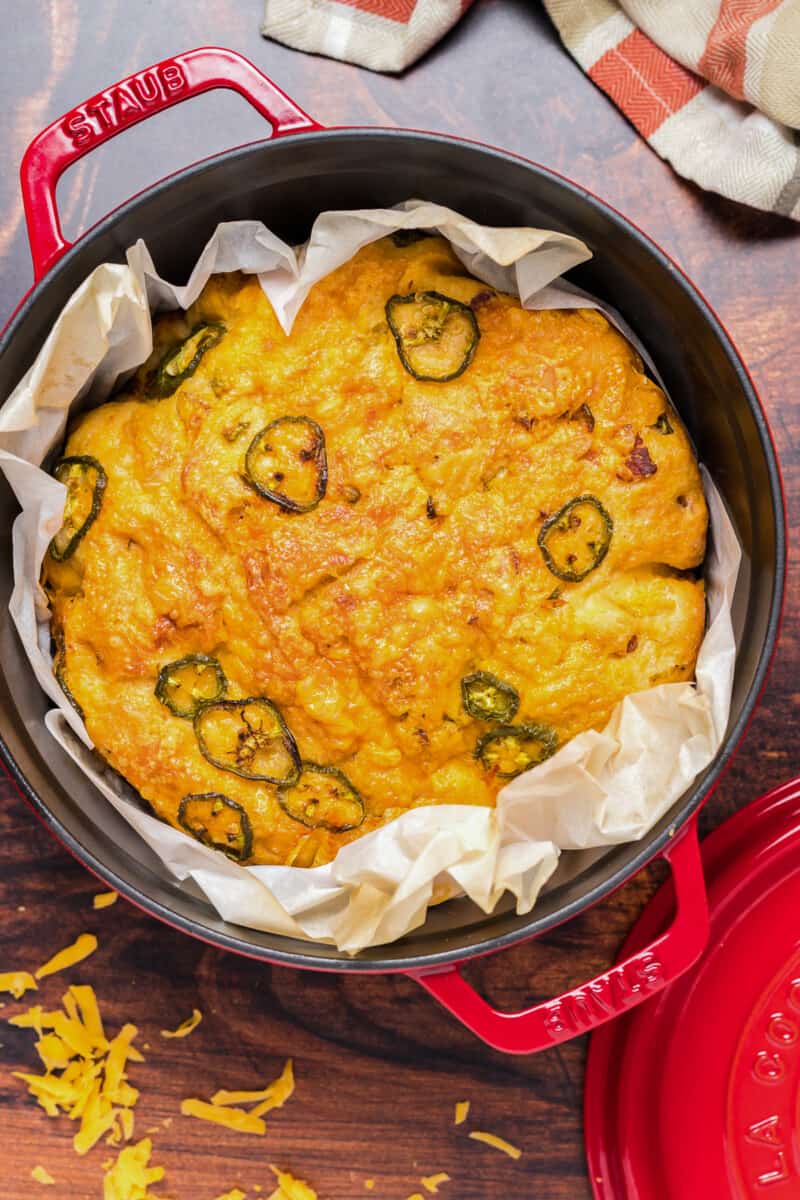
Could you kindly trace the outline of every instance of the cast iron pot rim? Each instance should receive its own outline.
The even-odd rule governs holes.
[[[89,240],[105,233],[143,201],[169,190],[173,185],[229,162],[240,161],[274,144],[297,141],[306,147],[321,141],[359,138],[424,141],[445,147],[456,145],[481,155],[524,166],[534,175],[546,176],[591,207],[607,216],[675,278],[705,319],[730,360],[753,414],[767,468],[776,534],[775,577],[766,632],[752,682],[745,697],[740,714],[726,734],[720,750],[700,781],[694,784],[678,810],[658,836],[644,835],[641,849],[612,875],[548,916],[534,918],[505,933],[484,938],[474,945],[396,959],[357,958],[342,954],[338,960],[317,957],[309,941],[309,953],[257,947],[243,937],[213,930],[177,913],[118,876],[81,845],[50,810],[25,777],[1,736],[0,755],[22,794],[45,825],[77,860],[135,905],[170,926],[207,943],[261,961],[298,968],[332,972],[395,973],[412,972],[425,973],[513,946],[552,929],[603,900],[655,858],[710,796],[747,729],[764,686],[778,636],[785,586],[786,530],[785,500],[777,457],[766,417],[748,372],[730,336],[699,289],[659,245],[614,207],[551,168],[516,154],[454,136],[405,129],[365,127],[346,127],[309,131],[253,142],[196,162],[132,196],[83,233],[23,299],[0,336],[0,355],[33,307],[42,288],[54,284],[68,263],[85,250]]]

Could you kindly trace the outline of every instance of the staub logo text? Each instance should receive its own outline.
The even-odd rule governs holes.
[[[154,109],[161,107],[179,92],[186,88],[187,81],[183,71],[177,63],[171,62],[154,67],[135,75],[94,97],[63,120],[62,130],[75,147],[82,147]]]
[[[638,998],[640,993],[658,989],[664,982],[663,966],[651,952],[645,952],[632,961],[613,969],[601,979],[578,989],[563,999],[548,1005],[544,1023],[551,1036],[559,1040],[565,1036],[572,1037],[593,1027],[599,1019],[603,1020],[625,1010]]]

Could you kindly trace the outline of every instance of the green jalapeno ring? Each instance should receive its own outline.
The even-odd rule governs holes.
[[[323,828],[335,832],[346,832],[361,825],[366,815],[365,802],[356,788],[340,769],[331,765],[322,765],[303,760],[299,778],[292,783],[285,783],[279,786],[277,792],[278,801],[288,816],[309,828]],[[304,777],[318,775],[325,777],[326,788],[333,793],[332,805],[344,803],[353,806],[352,820],[346,819],[344,823],[335,823],[325,817],[325,797],[321,798],[312,794],[306,797],[302,794],[310,789],[304,785]],[[324,814],[320,817],[316,816],[321,807]],[[297,793],[293,798],[292,792]]]
[[[317,422],[305,416],[283,416],[275,419],[257,433],[251,442],[245,456],[245,481],[260,495],[292,513],[305,513],[314,510],[326,494],[328,477],[326,445],[324,432]],[[257,461],[258,454],[273,450],[265,440],[283,427],[305,425],[310,432],[309,444],[301,450],[298,456],[301,465],[310,464],[316,473],[313,496],[308,502],[293,498],[285,491],[259,481]],[[279,471],[272,474],[272,482],[282,482],[287,472]]]
[[[466,712],[471,716],[479,720],[508,723],[512,721],[519,709],[520,699],[519,695],[513,687],[489,672],[477,671],[462,678],[461,683],[462,704]]]
[[[412,228],[408,229],[399,229],[395,231],[390,235],[394,245],[400,248],[404,248],[421,240],[427,239],[435,236],[434,231],[417,228]]]
[[[66,698],[81,720],[85,720],[85,714],[82,707],[73,694],[65,678],[65,663],[63,659],[56,664],[54,672],[55,678]]]
[[[194,715],[193,727],[201,754],[214,766],[247,779],[264,781],[272,784],[289,786],[298,780],[301,768],[300,754],[296,742],[276,704],[266,697],[252,697],[243,699],[212,700],[202,704]],[[208,743],[212,733],[210,722],[215,714],[234,714],[238,712],[242,725],[228,730],[230,744],[217,753]],[[272,748],[278,742],[282,748],[285,770],[280,774],[251,768],[261,753]],[[263,722],[266,717],[271,724],[271,729],[264,729]],[[254,708],[260,715],[249,713]]]
[[[608,553],[614,529],[612,517],[598,499],[590,494],[585,494],[572,499],[545,521],[539,533],[537,540],[547,567],[556,577],[567,582],[579,582],[599,566]],[[566,532],[577,521],[576,528],[581,524],[574,511],[580,505],[589,505],[600,515],[602,526],[600,542],[587,541],[586,545],[591,552],[592,557],[588,565],[583,570],[574,568],[570,565],[559,565],[547,543],[557,532]]]
[[[56,681],[70,704],[81,719],[85,721],[85,715],[83,709],[73,694],[66,680],[66,652],[62,633],[53,638],[55,645],[55,652],[53,656],[53,673]]]
[[[226,677],[218,660],[214,657],[199,653],[187,655],[183,658],[167,664],[160,669],[154,691],[157,698],[173,715],[183,718],[193,718],[202,704],[220,699],[225,693],[228,685]],[[213,675],[217,691],[210,695],[190,696],[190,703],[184,707],[179,704],[176,694],[180,688],[185,687],[178,675],[185,669],[195,667],[198,676],[209,673]]]
[[[448,382],[460,376],[472,362],[480,337],[480,329],[474,313],[470,306],[436,291],[427,291],[391,296],[385,304],[386,319],[395,342],[398,355],[405,370],[414,378],[421,381]],[[429,373],[416,368],[409,354],[422,347],[440,341],[446,324],[453,314],[466,324],[469,339],[460,361],[442,373]],[[422,319],[420,329],[415,331],[413,345],[408,334],[403,332],[397,319],[401,308],[410,305],[424,312],[426,304],[440,311]]]
[[[67,497],[64,509],[65,523],[50,543],[49,551],[54,560],[63,561],[71,557],[99,514],[108,480],[105,470],[97,459],[89,455],[65,456],[53,468],[53,477],[67,488]],[[67,481],[76,469],[82,480],[87,477],[90,471],[96,472],[89,513],[61,549],[58,545],[59,538],[69,521],[70,485]]]
[[[539,764],[552,756],[556,751],[558,744],[557,733],[550,727],[539,724],[525,724],[521,725],[502,725],[483,734],[476,743],[474,755],[488,771],[492,771],[500,779],[511,779]],[[493,762],[491,757],[493,744],[508,741],[518,746],[517,756],[520,761],[518,767],[503,771],[498,768],[497,762]],[[541,748],[539,754],[534,757],[528,755],[524,749],[525,742],[538,742]]]
[[[183,382],[195,373],[204,355],[218,343],[227,331],[226,327],[220,322],[200,322],[191,331],[188,336],[168,350],[161,360],[147,387],[147,394],[160,398],[167,398],[173,394]],[[184,364],[183,359],[187,352],[187,348],[194,351],[188,362]]]
[[[666,436],[674,433],[674,429],[667,410],[664,410],[658,417],[656,421],[651,427]]]
[[[253,835],[252,826],[248,815],[242,806],[222,793],[211,792],[185,795],[181,800],[178,811],[178,821],[182,828],[202,844],[208,847],[222,852],[235,861],[243,861],[250,857],[252,851]],[[239,819],[239,831],[233,834],[225,833],[225,842],[215,840],[208,824],[208,819],[225,814],[226,809],[236,813]],[[190,809],[199,807],[209,809],[205,825],[200,822],[199,816],[193,821]]]

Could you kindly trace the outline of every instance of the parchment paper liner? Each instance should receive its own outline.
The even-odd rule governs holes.
[[[152,348],[151,312],[190,306],[212,273],[235,270],[256,273],[286,333],[313,283],[349,259],[362,246],[400,228],[434,228],[446,236],[471,273],[497,289],[516,294],[528,308],[595,307],[604,312],[649,357],[614,310],[558,278],[565,271],[592,256],[584,243],[558,233],[533,229],[495,229],[477,225],[447,208],[412,200],[394,209],[323,213],[305,246],[295,251],[256,221],[221,223],[204,250],[186,286],[176,287],[159,278],[143,241],[128,250],[128,265],[100,265],[71,297],[30,370],[0,410],[0,464],[22,507],[13,529],[15,585],[9,608],[39,683],[57,706],[45,719],[52,735],[179,880],[193,878],[222,918],[241,925],[329,943],[348,953],[394,941],[423,922],[429,903],[463,892],[488,914],[507,889],[515,895],[519,914],[527,913],[557,865],[561,850],[596,848],[643,837],[713,759],[727,728],[735,653],[731,606],[741,556],[734,530],[712,481],[703,473],[711,520],[710,552],[705,569],[709,622],[697,662],[696,683],[667,684],[628,697],[616,707],[605,730],[581,733],[546,762],[505,786],[494,809],[453,804],[417,808],[343,848],[332,863],[315,869],[268,866],[241,867],[145,812],[134,791],[93,752],[87,732],[53,678],[49,647],[49,613],[38,582],[43,554],[60,526],[65,489],[38,466],[64,436],[68,413],[103,401],[119,377],[144,362]]]

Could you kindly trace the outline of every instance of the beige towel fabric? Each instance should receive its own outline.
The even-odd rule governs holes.
[[[738,201],[800,220],[800,0],[543,0],[568,50],[587,74],[605,92],[653,147],[678,173],[706,189]],[[423,54],[459,19],[472,0],[266,0],[262,33],[295,48],[353,62],[377,71],[400,72]]]
[[[567,48],[587,74],[613,100],[661,157],[667,159],[677,172],[703,188],[756,207],[800,219],[800,51],[800,0],[621,0],[543,0]]]
[[[267,36],[295,48],[358,64],[376,71],[399,72],[420,57],[445,34],[471,4],[472,0],[266,0],[262,32]]]

